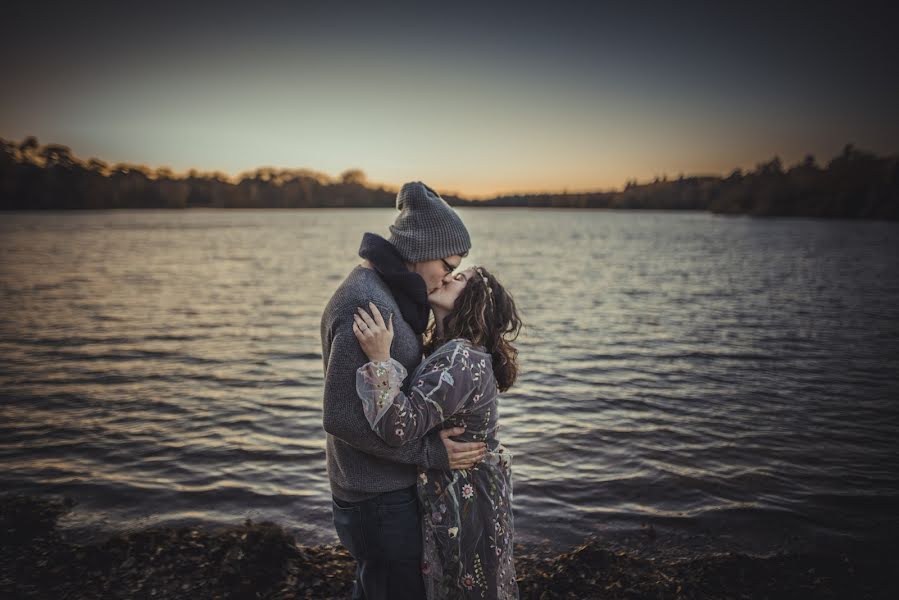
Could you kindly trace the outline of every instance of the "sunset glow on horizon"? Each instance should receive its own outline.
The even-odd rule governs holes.
[[[405,7],[341,6],[315,2],[219,9],[214,14],[110,5],[94,12],[64,4],[48,9],[16,6],[4,37],[0,137],[15,141],[34,134],[41,143],[67,144],[78,157],[170,168],[177,173],[219,171],[232,176],[261,167],[306,168],[336,177],[349,168],[362,169],[370,182],[396,188],[409,180],[423,180],[440,192],[474,198],[506,193],[602,191],[622,188],[628,180],[648,181],[661,176],[724,175],[779,156],[787,166],[811,153],[823,165],[848,143],[881,154],[899,153],[899,127],[892,108],[899,103],[899,84],[886,74],[898,43],[876,11],[818,7],[815,13],[738,13],[713,5],[674,11],[670,6],[636,11],[563,3],[541,14],[499,6]],[[867,43],[855,45],[849,36],[864,30]]]

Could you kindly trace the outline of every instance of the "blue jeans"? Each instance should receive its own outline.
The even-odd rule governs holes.
[[[421,518],[415,485],[408,488],[382,494],[369,500],[353,503],[333,498],[332,505],[334,525],[340,540],[357,562],[356,579],[354,583],[352,600],[424,600],[425,593],[421,570],[422,541]]]

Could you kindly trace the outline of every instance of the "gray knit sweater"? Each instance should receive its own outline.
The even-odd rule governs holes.
[[[405,322],[387,285],[373,269],[357,266],[340,285],[325,308],[321,322],[321,336],[325,378],[323,408],[323,425],[327,435],[326,451],[327,467],[332,494],[340,500],[355,502],[416,484],[417,464],[428,468],[449,469],[447,453],[441,439],[435,432],[400,447],[390,447],[373,431],[363,412],[363,406],[355,387],[357,369],[368,362],[352,330],[353,315],[357,307],[368,308],[369,300],[378,307],[386,321],[392,313],[395,333],[390,355],[403,364],[411,374],[422,358],[422,340]]]

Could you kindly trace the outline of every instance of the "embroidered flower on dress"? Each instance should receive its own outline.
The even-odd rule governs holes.
[[[473,589],[474,585],[474,578],[470,573],[466,573],[463,578],[462,582],[465,588],[469,590]]]
[[[436,511],[432,512],[431,517],[433,522],[438,523],[442,521],[442,514]]]
[[[422,484],[427,484],[428,480],[426,472],[422,472],[419,474],[419,478]]]
[[[468,499],[472,498],[474,494],[473,487],[469,484],[465,484],[462,489],[462,494],[463,498]]]
[[[459,527],[453,527],[448,529],[448,534],[450,539],[455,539],[457,536]]]
[[[395,430],[395,434],[399,437],[403,437],[404,435],[404,430],[399,428],[398,428]]]

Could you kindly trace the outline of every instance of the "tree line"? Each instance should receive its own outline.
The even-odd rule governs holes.
[[[396,192],[380,187],[367,187],[364,173],[357,169],[346,170],[338,179],[307,169],[281,169],[266,167],[242,173],[234,181],[221,172],[201,173],[193,169],[184,175],[177,175],[167,168],[151,169],[145,166],[125,163],[109,164],[95,158],[82,160],[73,155],[69,147],[57,144],[40,145],[35,137],[31,136],[18,143],[0,139],[0,210],[163,208],[176,209],[196,207],[227,208],[288,208],[393,206]]]
[[[154,169],[126,163],[110,164],[94,158],[81,160],[66,146],[55,144],[41,146],[33,136],[17,142],[0,139],[0,210],[217,207],[235,208],[393,207],[396,190],[368,185],[364,172],[351,168],[335,178],[307,169],[258,168],[232,179],[219,172],[201,173],[194,170],[180,176],[165,168]],[[633,179],[620,191],[549,194],[503,195],[486,200],[470,201],[458,196],[443,195],[454,206],[505,207],[701,210],[724,214],[899,219],[899,156],[880,157],[847,144],[840,154],[821,167],[812,155],[785,169],[777,156],[747,172],[737,169],[725,177],[714,176],[662,177],[642,184]]]
[[[665,176],[642,184],[632,179],[622,191],[582,193],[507,195],[484,201],[483,206],[513,206],[573,208],[703,210],[723,214],[746,214],[760,216],[795,216],[888,219],[899,219],[899,156],[879,157],[848,145],[822,169],[810,154],[803,161],[785,170],[779,157],[758,164],[755,169],[747,172],[737,168],[727,177],[709,176],[680,177],[670,180]]]

